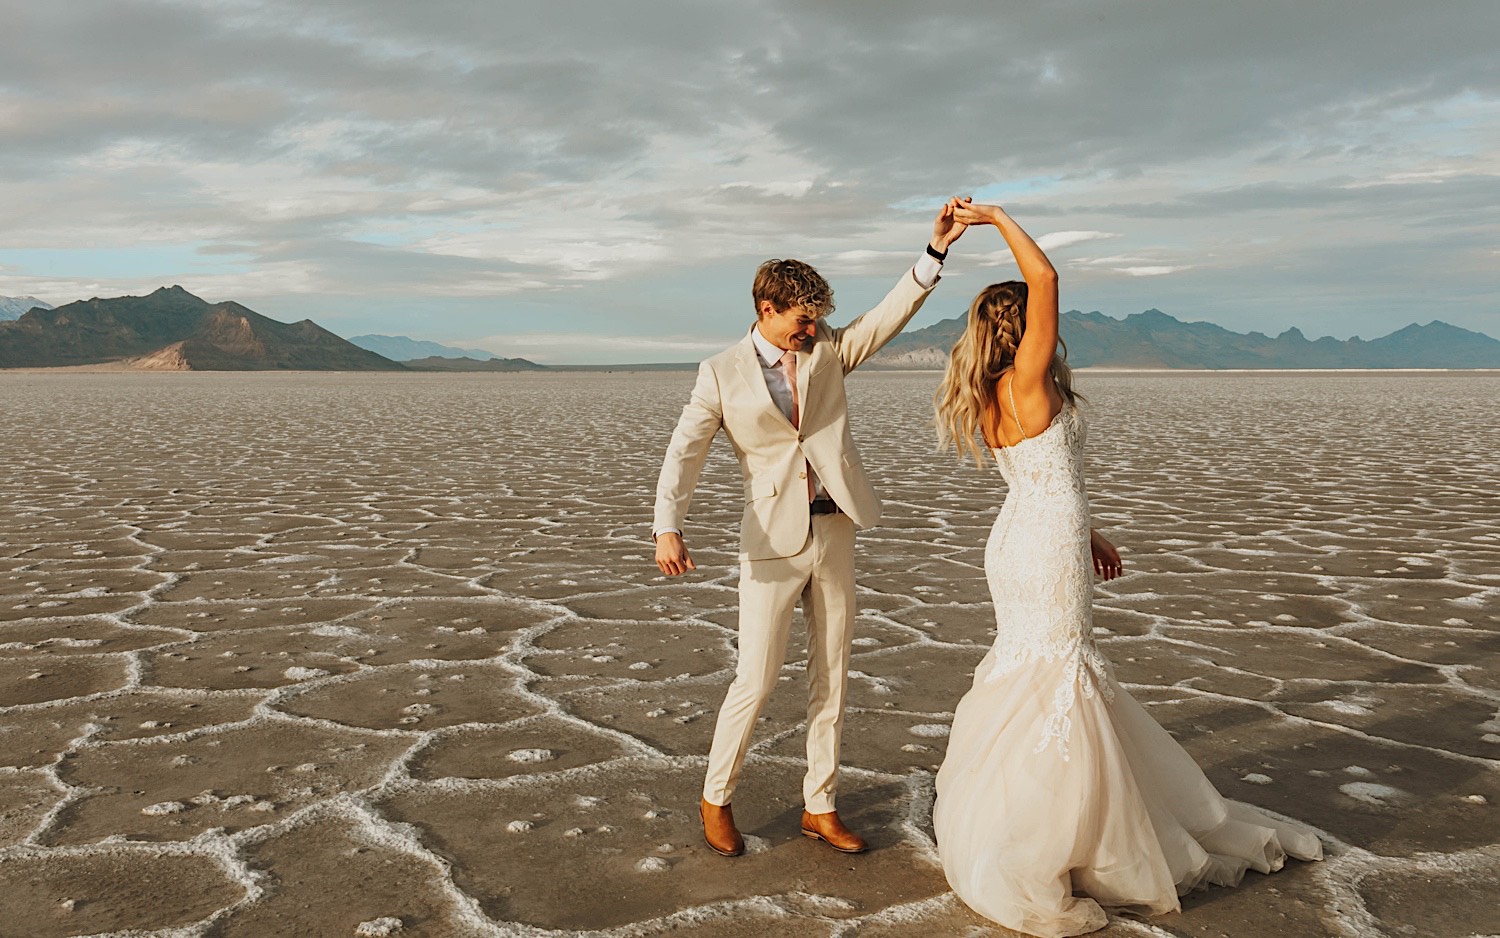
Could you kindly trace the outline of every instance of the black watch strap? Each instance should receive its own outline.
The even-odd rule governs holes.
[[[940,262],[945,262],[948,252],[944,251],[940,252],[937,250],[929,243],[926,247],[926,253],[935,259]]]

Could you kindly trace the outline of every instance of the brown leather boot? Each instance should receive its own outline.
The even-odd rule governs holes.
[[[710,849],[723,856],[732,857],[743,854],[745,847],[743,839],[735,825],[730,805],[717,806],[700,798],[700,816],[703,823],[705,840]]]
[[[839,818],[837,812],[814,814],[804,811],[801,822],[801,829],[804,836],[823,841],[834,849],[844,853],[861,853],[869,849],[866,841],[846,828]]]

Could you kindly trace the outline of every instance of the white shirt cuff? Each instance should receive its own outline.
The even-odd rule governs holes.
[[[653,542],[661,535],[667,533],[673,533],[681,536],[682,532],[676,528],[666,527],[668,528],[654,529],[653,528],[652,535]]]
[[[942,264],[930,255],[924,251],[913,268],[914,279],[925,289],[931,289],[937,282],[941,274]]]

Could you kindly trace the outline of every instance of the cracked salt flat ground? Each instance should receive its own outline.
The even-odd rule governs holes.
[[[0,373],[0,936],[522,935],[884,936],[1002,934],[953,899],[936,864],[927,812],[952,710],[990,638],[981,549],[1004,489],[996,473],[931,455],[927,425],[935,374],[860,374],[850,385],[855,432],[887,503],[887,523],[860,536],[860,608],[841,809],[878,849],[849,859],[798,836],[803,657],[794,646],[736,803],[753,850],[730,862],[703,847],[693,811],[709,734],[732,664],[738,471],[721,440],[705,474],[689,532],[700,573],[670,583],[656,576],[645,535],[657,465],[692,375],[117,375]],[[1322,830],[1330,859],[1187,897],[1184,913],[1144,922],[1117,917],[1101,936],[1465,936],[1498,933],[1500,772],[1500,432],[1485,418],[1500,401],[1500,376],[1479,374],[1082,375],[1091,413],[1091,487],[1097,519],[1126,550],[1128,575],[1098,590],[1097,625],[1121,677],[1228,795],[1307,821]]]

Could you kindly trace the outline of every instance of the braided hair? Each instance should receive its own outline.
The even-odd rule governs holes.
[[[1012,366],[1026,326],[1027,286],[1024,281],[1008,281],[984,287],[971,303],[965,330],[953,347],[946,372],[934,399],[939,451],[952,447],[961,455],[968,450],[981,465],[981,451],[975,437],[982,438],[988,415],[998,408],[997,391],[999,378]],[[1066,363],[1066,346],[1059,338],[1059,350],[1050,366],[1051,376],[1058,389],[1068,403],[1081,399],[1072,386],[1072,371]]]

